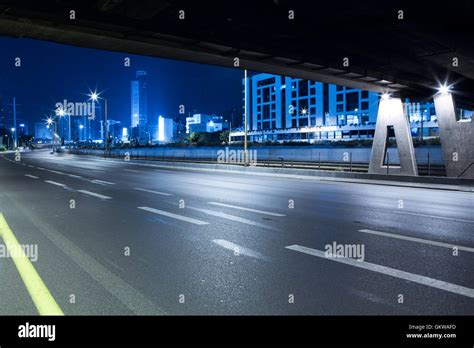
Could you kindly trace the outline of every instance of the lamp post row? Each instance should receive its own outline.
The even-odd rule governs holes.
[[[56,110],[56,116],[61,117],[68,116],[68,145],[69,151],[71,148],[72,137],[71,132],[71,114],[66,113],[63,109],[58,109],[60,110]],[[107,151],[108,129],[108,109],[107,111],[108,106],[107,99],[104,99],[105,105],[105,114],[104,112],[105,120],[105,134],[104,145],[105,151]],[[46,124],[49,126],[54,123],[53,138],[53,148],[55,143],[55,137],[57,134],[57,121],[53,118],[49,116],[46,120]],[[99,93],[94,91],[89,94],[89,100],[91,100],[95,103],[99,103]],[[80,125],[81,133],[85,125]]]

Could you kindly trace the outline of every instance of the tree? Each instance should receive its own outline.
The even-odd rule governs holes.
[[[227,144],[228,146],[229,142],[229,137],[230,131],[228,130],[226,130],[221,132],[219,138],[221,142]]]
[[[199,140],[200,136],[200,134],[196,132],[191,132],[189,136],[189,140],[191,143],[196,142]]]

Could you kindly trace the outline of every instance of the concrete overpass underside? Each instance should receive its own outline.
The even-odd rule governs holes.
[[[321,3],[317,2],[296,2],[288,0],[234,1],[213,2],[209,1],[160,0],[150,1],[114,0],[58,0],[54,1],[0,0],[0,34],[18,37],[26,37],[85,47],[139,54],[251,70],[314,80],[384,93],[390,93],[395,98],[409,97],[424,100],[435,98],[436,107],[439,112],[441,140],[447,161],[457,153],[462,162],[447,164],[449,176],[470,177],[474,176],[472,123],[461,124],[455,120],[455,106],[474,109],[474,48],[472,44],[474,3],[469,1],[451,1],[440,6],[428,1],[393,1],[385,3],[373,0],[361,2],[347,1]],[[436,97],[436,88],[443,82],[453,86],[448,99]],[[400,155],[414,156],[409,143]],[[397,122],[397,128],[407,127],[407,122]],[[413,164],[414,158],[405,158],[404,162]],[[456,134],[464,137],[462,143],[455,138]],[[372,163],[374,170],[384,170]],[[373,160],[383,164],[379,156]]]

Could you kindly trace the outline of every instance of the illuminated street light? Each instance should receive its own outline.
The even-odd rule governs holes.
[[[71,114],[68,114],[69,118],[68,127],[68,132],[69,150],[71,146]],[[67,114],[66,113],[63,108],[59,108],[57,109],[56,110],[56,115],[58,115],[59,117],[63,117]]]
[[[390,94],[388,93],[383,93],[382,95],[382,99],[386,100],[390,99]]]
[[[301,110],[301,114],[304,116],[305,114],[307,117],[307,123],[306,128],[312,127],[311,126],[311,122],[310,115],[307,108],[303,107]],[[310,142],[310,134],[308,131],[308,134],[307,138],[309,144]]]
[[[98,101],[100,93],[99,93],[96,91],[92,91],[90,90],[89,94],[86,94],[89,96],[89,100],[91,100],[95,102]]]
[[[54,152],[55,139],[59,137],[57,134],[57,122],[50,116],[48,116],[45,121],[46,125],[47,125],[46,128],[50,130],[50,126],[54,124],[54,128],[50,131],[52,131],[52,148]],[[59,112],[56,112],[56,114],[59,114]]]
[[[450,86],[446,85],[445,83],[444,85],[442,85],[438,88],[438,92],[441,94],[448,94],[450,91]]]
[[[103,98],[100,97],[101,92],[97,92],[97,90],[93,91],[89,90],[89,94],[86,94],[89,96],[89,100],[91,100],[94,102],[93,107],[95,107],[95,102],[96,102],[100,105],[99,99],[104,99],[104,121],[103,125],[105,128],[105,138],[103,139],[104,143],[104,156],[106,156],[107,152],[107,148],[109,137],[109,127],[108,120],[107,103],[108,103],[107,99]],[[101,136],[103,137],[102,129],[102,125],[101,128]]]

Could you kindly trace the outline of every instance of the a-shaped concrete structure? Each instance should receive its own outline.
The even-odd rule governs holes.
[[[448,177],[474,178],[474,123],[470,120],[457,120],[453,98],[451,93],[447,92],[445,93],[438,93],[434,98],[435,108],[439,126],[440,139],[442,146],[444,160]]]
[[[391,98],[385,95],[380,101],[374,138],[372,147],[371,158],[369,166],[369,173],[374,174],[396,174],[418,176],[418,171],[416,161],[414,148],[408,119],[405,115],[403,106],[400,98]],[[396,139],[400,162],[399,166],[384,163],[387,149],[388,135],[388,128],[393,126]]]

